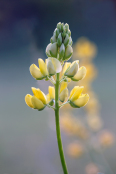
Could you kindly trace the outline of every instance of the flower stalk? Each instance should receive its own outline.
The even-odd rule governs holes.
[[[57,73],[56,76],[55,92],[55,114],[56,128],[56,132],[58,145],[60,157],[63,170],[64,174],[68,174],[67,165],[66,167],[65,157],[64,156],[62,143],[60,130],[59,115],[59,73]]]

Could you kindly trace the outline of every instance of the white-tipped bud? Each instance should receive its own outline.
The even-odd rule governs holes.
[[[69,29],[67,32],[70,38],[71,34],[71,31]]]
[[[69,26],[66,22],[65,27],[65,28],[68,32],[69,29]]]
[[[69,35],[67,33],[66,36],[64,40],[64,45],[67,46],[69,42]]]
[[[60,31],[61,29],[61,23],[60,21],[57,25],[57,27]]]
[[[51,41],[51,43],[57,42],[56,41],[56,35],[54,33],[53,35],[50,41]]]
[[[54,31],[55,36],[58,37],[59,33],[59,29],[56,28]]]
[[[71,58],[72,54],[73,54],[73,50],[71,46],[69,45],[68,44],[65,50],[64,60],[69,60],[67,59]]]
[[[62,38],[61,33],[58,35],[57,44],[58,42],[58,46],[61,46],[62,42]]]
[[[68,44],[72,46],[72,39],[73,38],[69,37],[69,43]]]
[[[60,60],[62,57],[64,57],[65,51],[65,47],[63,43],[60,48],[59,55]]]
[[[57,42],[56,42],[52,44],[50,48],[50,51],[49,51],[52,57],[58,58],[57,57],[58,47],[57,46]]]
[[[49,57],[51,57],[50,53],[50,49],[52,44],[51,43],[47,45],[46,50],[46,55]]]

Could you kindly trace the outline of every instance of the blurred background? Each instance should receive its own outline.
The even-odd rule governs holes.
[[[74,55],[71,61],[77,58],[80,60],[80,64],[88,67],[87,79],[83,80],[80,84],[85,86],[92,99],[88,108],[72,110],[67,114],[65,109],[61,111],[62,139],[69,173],[74,174],[96,174],[100,171],[106,173],[116,173],[116,145],[115,141],[116,131],[116,79],[115,80],[116,72],[115,66],[116,64],[116,0],[61,0],[27,0],[1,0],[0,3],[0,85],[1,92],[0,101],[0,174],[62,174],[62,170],[60,162],[55,131],[55,126],[54,113],[51,109],[47,108],[43,112],[34,111],[25,104],[24,98],[27,93],[32,94],[31,89],[32,86],[37,87],[47,94],[49,83],[44,81],[35,81],[30,74],[29,67],[34,62],[37,66],[38,58],[46,58],[45,50],[49,41],[58,22],[68,23],[72,34],[72,38],[74,46]],[[72,130],[71,125],[75,122],[72,118],[76,119],[76,121],[84,127],[84,138],[77,133],[79,131]],[[86,126],[89,136],[85,136]],[[69,88],[72,89],[76,82]]]

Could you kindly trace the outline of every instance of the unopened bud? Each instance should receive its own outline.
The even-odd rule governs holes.
[[[56,28],[54,31],[54,33],[56,36],[57,38],[59,34],[59,29]]]
[[[49,51],[52,57],[58,58],[57,57],[58,47],[57,46],[57,42],[56,42],[52,44],[50,48],[50,51]]]
[[[69,45],[68,44],[65,50],[64,60],[69,60],[67,59],[71,58],[73,51],[72,47]]]
[[[70,38],[71,35],[71,31],[69,30],[68,29],[67,33],[69,36]]]
[[[60,60],[62,57],[64,57],[65,51],[65,47],[63,43],[60,48],[59,55]]]
[[[46,55],[49,57],[51,57],[50,53],[50,49],[52,44],[51,43],[47,45],[46,50]]]
[[[65,27],[68,32],[69,26],[66,22]]]
[[[72,39],[73,38],[69,37],[69,43],[68,44],[72,46]]]
[[[60,21],[57,25],[57,29],[61,30],[61,23]]]
[[[54,32],[53,37],[52,35],[50,42],[51,40],[51,44],[52,43],[56,42],[56,36]]]
[[[58,46],[61,46],[62,42],[62,38],[61,33],[58,35],[57,44],[58,42]]]
[[[63,24],[62,22],[61,27],[61,31],[63,31],[64,22]]]
[[[64,45],[67,46],[69,42],[69,37],[67,33],[66,36],[64,40]]]

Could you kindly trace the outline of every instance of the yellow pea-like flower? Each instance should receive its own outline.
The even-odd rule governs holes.
[[[39,57],[38,62],[41,73],[45,76],[49,75],[48,72],[46,63],[40,58]]]
[[[81,94],[83,90],[84,87],[83,86],[79,87],[80,86],[75,86],[72,90],[69,97],[70,105],[75,108],[79,108],[85,105],[87,104],[85,103],[87,103],[89,99],[89,95],[87,94]]]
[[[68,96],[67,82],[62,82],[60,87],[60,91],[59,98],[61,102],[64,102],[65,100]]]
[[[57,73],[61,72],[62,68],[61,64],[59,60],[55,58],[49,57],[47,60],[47,68],[50,75],[53,75]]]
[[[34,107],[34,109],[43,110],[45,106],[41,100],[34,96],[32,96],[31,101]]]
[[[34,108],[34,107],[31,101],[32,96],[29,94],[28,93],[25,97],[25,101],[28,106],[32,108]]]
[[[79,66],[79,61],[77,60],[78,61],[74,61],[68,68],[64,74],[66,76],[72,78],[70,77],[76,76],[74,75],[78,72]]]
[[[44,103],[42,104],[46,104],[47,103],[47,99],[46,96],[39,88],[37,89],[33,87],[32,86],[32,91],[35,97],[36,97]]]
[[[50,86],[49,85],[49,89],[48,89],[50,97],[51,100],[55,99],[55,91],[54,87]]]
[[[83,79],[86,75],[86,68],[83,66],[79,68],[79,71],[75,74],[76,75],[71,78],[73,81],[78,81]]]
[[[71,62],[67,62],[64,64],[63,71],[63,75],[65,73],[68,68],[71,64]]]
[[[33,77],[38,80],[42,80],[44,77],[44,76],[41,72],[39,68],[34,64],[33,63],[30,67],[30,72],[32,76]]]

